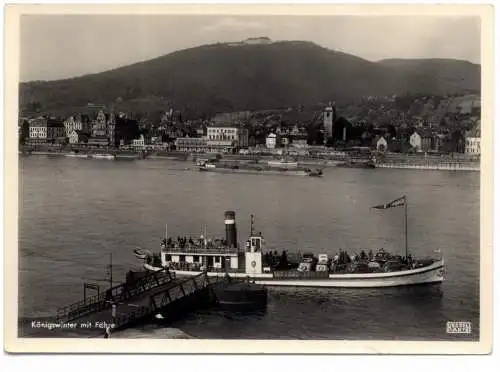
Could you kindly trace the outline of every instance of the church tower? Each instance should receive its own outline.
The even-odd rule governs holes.
[[[327,141],[333,137],[333,125],[336,119],[336,112],[333,104],[330,102],[324,110],[323,116],[324,134],[325,139],[324,137],[325,145]]]

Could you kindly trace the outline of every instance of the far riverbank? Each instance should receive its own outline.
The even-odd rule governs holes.
[[[215,155],[216,154],[189,153],[172,151],[162,152],[127,151],[116,149],[105,149],[70,151],[58,148],[54,149],[48,148],[41,151],[36,151],[20,149],[19,154],[25,156],[66,157],[88,159],[127,160],[170,160],[196,162],[197,159]],[[428,170],[467,171],[480,171],[480,161],[477,157],[473,159],[462,154],[443,155],[407,154],[387,154],[387,156],[377,158],[375,162],[375,168],[382,168]],[[294,156],[293,158],[300,166],[321,167],[336,167],[344,163],[349,157],[336,155],[308,156]],[[238,164],[251,162],[262,163],[281,157],[265,154],[224,154],[220,157],[219,162]],[[369,160],[368,156],[365,160]]]

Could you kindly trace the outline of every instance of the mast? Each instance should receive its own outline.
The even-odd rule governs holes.
[[[109,256],[110,259],[109,268],[110,273],[109,278],[110,290],[113,286],[113,279],[112,274],[113,276],[112,259],[112,253],[110,253]]]
[[[253,231],[254,220],[254,216],[255,215],[251,214],[251,219],[250,234],[251,238],[254,234],[253,232],[254,230]]]
[[[404,195],[405,214],[405,258],[408,258],[408,223],[407,202],[407,197],[408,196]]]

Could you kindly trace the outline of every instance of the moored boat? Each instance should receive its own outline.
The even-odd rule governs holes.
[[[290,169],[298,168],[298,162],[284,159],[280,159],[282,160],[272,160],[267,162],[267,166],[268,165],[271,167],[283,168]]]
[[[84,153],[73,152],[65,154],[65,157],[76,158],[82,158],[87,159],[89,156],[86,154]]]
[[[88,156],[94,159],[109,160],[115,160],[116,156],[117,155],[111,154],[92,154]]]
[[[339,252],[332,257],[325,253],[319,254],[300,254],[298,260],[291,260],[285,250],[279,257],[276,253],[265,252],[265,243],[261,234],[254,233],[253,224],[253,216],[251,216],[251,234],[242,249],[237,241],[235,212],[229,211],[225,213],[226,235],[224,239],[209,239],[204,232],[199,238],[187,238],[177,237],[176,240],[166,234],[161,244],[160,263],[154,266],[166,268],[178,275],[191,277],[205,271],[208,276],[230,275],[230,277],[251,279],[254,283],[267,286],[324,287],[344,287],[359,288],[404,286],[408,285],[440,283],[444,280],[445,268],[443,258],[415,258],[408,254],[407,241],[405,239],[405,255],[395,255],[380,249],[374,253],[370,251],[350,256],[345,252]],[[390,203],[372,207],[376,209],[386,209],[405,205],[405,218],[407,217],[407,204],[405,196]]]
[[[197,161],[197,166],[200,171],[207,172],[228,173],[251,174],[288,175],[293,176],[304,176],[319,177],[323,176],[323,169],[312,169],[305,167],[281,167],[262,164],[248,163],[232,164],[219,162],[206,159],[201,159]]]
[[[336,165],[337,167],[350,168],[361,168],[372,169],[376,168],[375,163],[371,160],[350,160],[343,162]]]

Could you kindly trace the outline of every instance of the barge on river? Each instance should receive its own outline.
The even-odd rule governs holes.
[[[267,164],[251,163],[225,163],[210,159],[201,159],[197,161],[197,166],[200,171],[208,172],[229,173],[252,174],[267,174],[284,175],[299,176],[322,177],[323,173],[323,169],[313,169],[305,167],[300,167],[296,162],[276,161],[271,161]]]
[[[219,276],[226,275],[237,278],[245,278],[258,284],[269,286],[326,287],[344,287],[359,288],[405,286],[409,285],[439,283],[443,282],[445,270],[443,257],[418,259],[407,254],[404,256],[394,255],[382,249],[366,253],[362,251],[360,255],[349,256],[346,252],[340,252],[332,257],[327,254],[300,254],[294,259],[285,251],[280,255],[276,252],[266,252],[262,235],[254,233],[252,215],[251,222],[251,233],[242,250],[237,242],[235,213],[229,210],[225,215],[226,239],[210,239],[204,234],[198,238],[167,237],[163,239],[160,254],[146,257],[145,268],[149,270],[160,270],[165,267],[182,276],[193,276],[206,271],[208,276]],[[398,206],[398,200],[374,208],[383,209]]]

